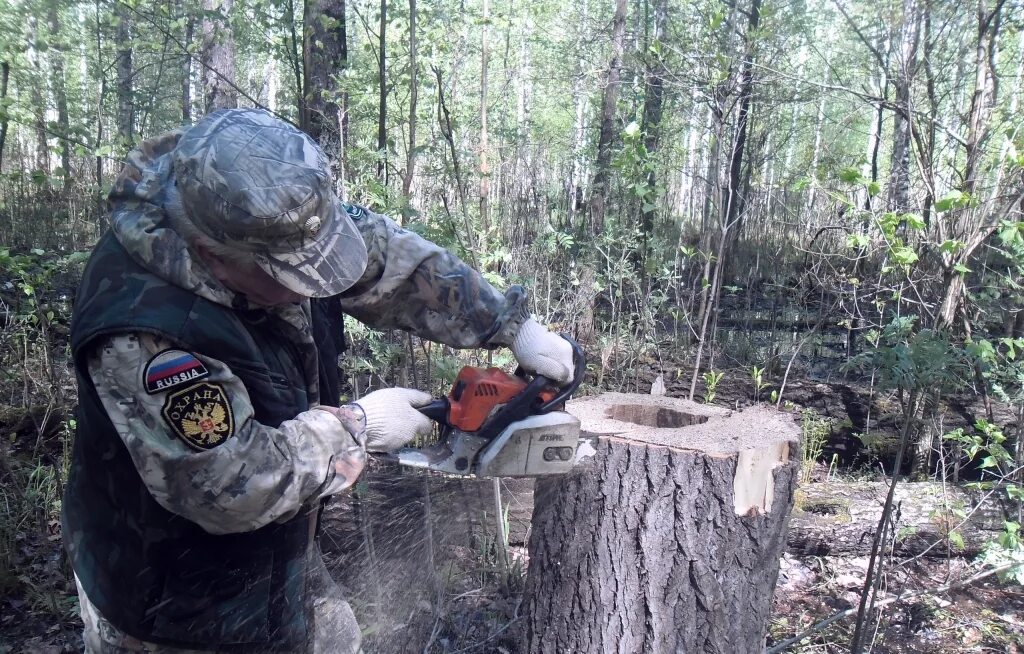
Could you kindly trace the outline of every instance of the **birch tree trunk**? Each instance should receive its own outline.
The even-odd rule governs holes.
[[[4,61],[0,63],[0,104],[7,98],[10,68],[8,61]],[[0,116],[0,174],[3,170],[3,160],[4,150],[8,129],[8,116],[7,112],[3,112]]]
[[[45,84],[31,83],[29,85],[35,135],[36,140],[35,159],[34,165],[36,169],[49,173],[50,169],[49,160],[48,137],[46,127],[46,99],[44,94]],[[30,36],[30,42],[26,54],[35,79],[39,80],[44,79],[42,57],[39,48],[39,30],[38,19],[34,16],[30,16],[28,25]]]
[[[481,62],[480,119],[479,181],[479,203],[481,226],[481,237],[479,241],[482,253],[486,253],[489,236],[489,209],[490,175],[488,156],[488,128],[487,121],[489,44],[488,40],[489,0],[483,0],[483,11],[481,41]]]
[[[665,397],[610,393],[569,403],[569,411],[579,417],[593,452],[570,475],[537,481],[529,551],[530,562],[525,594],[526,652],[616,652],[752,654],[763,651],[769,611],[793,501],[798,463],[790,458],[800,433],[790,416],[761,406],[740,413]]]
[[[405,173],[403,180],[403,194],[407,200],[411,202],[410,194],[416,166],[417,116],[418,90],[417,37],[416,31],[417,11],[417,5],[416,0],[409,0],[409,47],[410,51],[409,114],[409,132],[407,161]]]
[[[387,183],[387,151],[386,128],[387,104],[386,59],[387,4],[387,0],[380,0],[380,11],[378,49],[378,75],[379,95],[377,133],[377,148],[378,152],[377,177],[386,187]]]
[[[55,107],[57,115],[58,137],[61,149],[61,162],[62,176],[66,182],[71,174],[71,144],[69,140],[70,129],[65,78],[64,42],[60,33],[60,21],[58,3],[50,2],[48,9],[49,57],[51,80]]]
[[[577,66],[573,77],[572,92],[574,111],[572,158],[568,198],[568,213],[570,224],[576,225],[576,216],[583,208],[583,186],[586,175],[586,159],[584,155],[586,140],[586,119],[588,96],[583,87],[584,75],[587,69],[587,61],[581,55],[576,62]],[[580,12],[580,25],[586,25],[589,17],[589,0],[582,0]],[[583,31],[581,28],[576,44],[576,49],[582,53]]]
[[[192,96],[191,92],[192,74],[192,57],[188,50],[192,42],[195,23],[195,19],[190,16],[186,23],[183,43],[186,50],[182,60],[181,106],[181,114],[183,123],[190,123],[192,119]]]

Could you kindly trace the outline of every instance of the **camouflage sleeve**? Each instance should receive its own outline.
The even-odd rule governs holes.
[[[525,291],[519,286],[513,286],[503,295],[474,270],[447,250],[400,227],[391,219],[356,205],[344,205],[364,239],[368,253],[368,263],[361,279],[341,296],[342,307],[349,314],[373,327],[402,329],[427,339],[456,347],[492,347],[511,344],[518,329],[528,317]]]
[[[92,351],[87,368],[102,402],[150,493],[163,507],[194,522],[213,534],[252,531],[274,521],[288,520],[304,506],[350,486],[365,467],[365,428],[359,411],[310,409],[274,428],[256,422],[244,383],[223,363],[204,355],[176,349],[170,342],[148,334],[120,334],[109,337]]]

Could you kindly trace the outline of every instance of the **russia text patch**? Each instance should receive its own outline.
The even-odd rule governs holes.
[[[233,415],[229,401],[222,385],[205,382],[201,382],[169,394],[164,403],[162,411],[163,416],[176,435],[192,447],[199,450],[208,450],[219,445],[232,436],[234,430]]]
[[[207,377],[209,373],[205,365],[189,352],[175,349],[161,351],[147,363],[144,373],[144,385],[147,393],[152,394],[169,390],[182,385]]]

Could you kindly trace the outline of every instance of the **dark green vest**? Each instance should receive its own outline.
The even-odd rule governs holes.
[[[128,331],[156,333],[191,351],[209,355],[227,364],[246,386],[258,422],[275,427],[309,407],[299,351],[282,333],[278,320],[261,311],[231,311],[162,280],[135,263],[109,232],[98,244],[86,268],[75,302],[70,341],[80,389],[76,435],[63,505],[63,534],[74,569],[87,595],[105,618],[128,634],[147,641],[188,648],[291,651],[304,649],[309,635],[304,593],[310,514],[300,514],[287,523],[269,525],[253,532],[216,536],[161,507],[148,492],[103,407],[88,374],[86,358],[97,337]],[[342,315],[338,301],[324,300],[313,303],[313,331],[319,348],[320,402],[336,406],[339,395],[337,358],[343,349]]]

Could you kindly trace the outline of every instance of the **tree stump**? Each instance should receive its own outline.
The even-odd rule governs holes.
[[[568,410],[579,418],[592,452],[568,476],[537,480],[525,604],[527,651],[549,653],[739,653],[763,651],[766,627],[794,496],[798,465],[794,459],[800,431],[789,415],[763,406],[737,412],[672,398],[612,393],[570,402]]]

